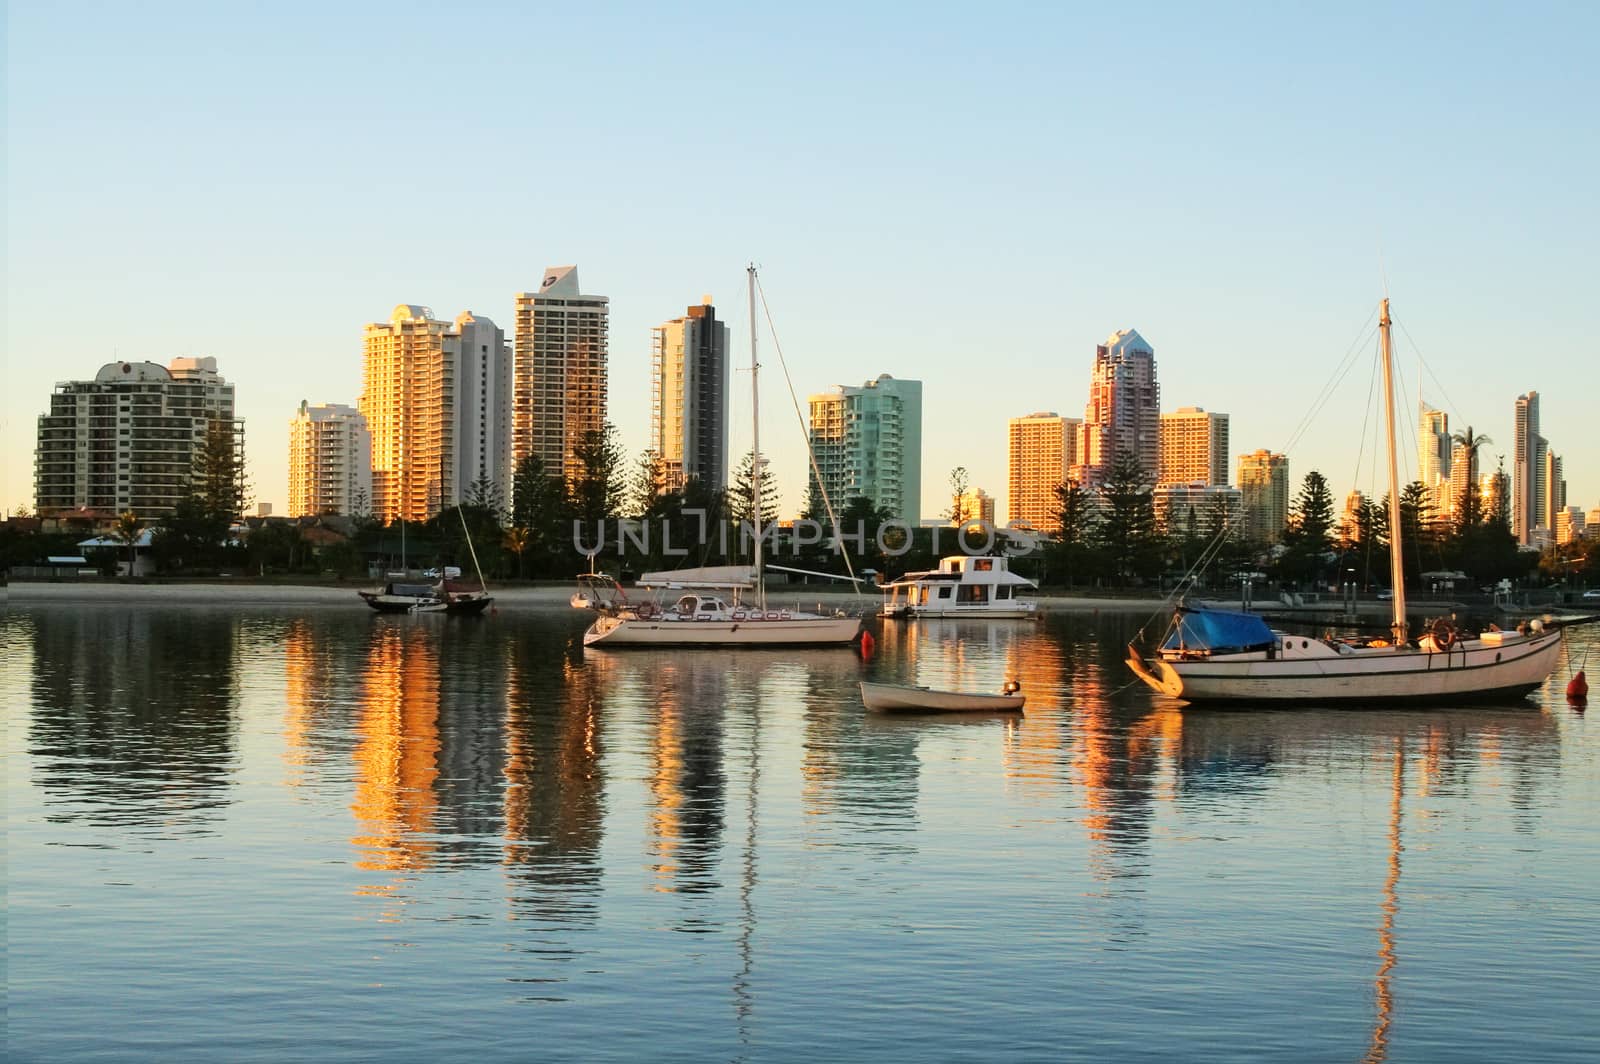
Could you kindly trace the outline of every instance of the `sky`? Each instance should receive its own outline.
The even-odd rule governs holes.
[[[1006,419],[1043,409],[1081,417],[1096,343],[1134,327],[1155,347],[1164,410],[1193,405],[1230,414],[1232,452],[1288,448],[1292,482],[1318,468],[1336,492],[1375,487],[1369,346],[1323,403],[1322,393],[1386,291],[1393,301],[1402,384],[1402,476],[1414,469],[1417,395],[1492,438],[1484,463],[1511,452],[1513,398],[1540,391],[1543,435],[1565,460],[1570,504],[1600,507],[1600,434],[1583,427],[1600,391],[1597,198],[1600,7],[1583,3],[1359,5],[849,4],[70,4],[11,2],[6,15],[6,338],[0,507],[31,506],[35,424],[56,381],[91,378],[104,362],[212,355],[237,392],[253,498],[285,512],[288,423],[300,401],[354,403],[360,390],[363,327],[409,301],[448,319],[467,308],[512,330],[515,294],[536,288],[547,265],[577,264],[584,291],[610,297],[610,414],[630,455],[647,446],[650,328],[711,293],[747,362],[744,264],[756,261],[798,399],[885,373],[924,381],[923,515],[947,505],[949,471],[958,464],[1005,509]],[[762,339],[762,440],[789,512],[804,504],[805,444],[769,336]],[[749,449],[749,375],[735,373],[732,453]]]

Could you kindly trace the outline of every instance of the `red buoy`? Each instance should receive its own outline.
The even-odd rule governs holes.
[[[1584,670],[1579,670],[1569,683],[1566,689],[1566,694],[1569,699],[1576,701],[1582,701],[1586,700],[1588,689]]]
[[[859,646],[859,652],[863,660],[870,660],[875,650],[875,640],[869,631],[863,630],[860,637]]]

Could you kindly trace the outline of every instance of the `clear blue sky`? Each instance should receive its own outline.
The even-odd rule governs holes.
[[[1424,380],[1424,396],[1495,439],[1489,456],[1510,451],[1514,396],[1542,392],[1544,433],[1566,461],[1572,504],[1600,506],[1597,214],[1600,9],[1591,4],[1155,5],[761,5],[11,4],[7,24],[7,352],[0,507],[31,501],[35,423],[54,381],[90,377],[104,361],[212,354],[237,387],[256,499],[284,506],[287,423],[299,401],[354,403],[360,387],[362,327],[403,301],[487,315],[509,328],[516,292],[537,286],[545,265],[577,263],[585,290],[611,297],[611,412],[631,453],[646,445],[649,328],[712,292],[743,337],[742,264],[758,261],[800,396],[886,372],[925,381],[924,513],[938,512],[948,470],[959,463],[1004,504],[1006,418],[1045,408],[1081,417],[1094,345],[1115,329],[1136,327],[1156,348],[1165,409],[1194,404],[1232,415],[1232,451],[1284,447],[1388,283],[1397,315],[1444,386]],[[1362,364],[1290,452],[1292,478],[1319,467],[1339,493],[1372,480],[1355,468],[1370,375]],[[764,437],[790,510],[801,504],[805,449],[777,372],[763,375]],[[1414,348],[1402,343],[1410,412],[1416,397]],[[740,396],[733,447],[748,447],[747,400]]]

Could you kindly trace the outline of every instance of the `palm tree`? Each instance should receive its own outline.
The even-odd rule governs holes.
[[[1467,465],[1466,483],[1461,499],[1454,500],[1463,526],[1471,527],[1478,523],[1480,506],[1477,495],[1478,463],[1478,451],[1482,446],[1494,442],[1485,434],[1475,434],[1470,424],[1465,430],[1451,434],[1452,443],[1461,446]]]
[[[130,580],[134,574],[135,562],[135,543],[144,526],[144,521],[131,509],[118,515],[115,525],[115,537],[128,547],[128,576]]]
[[[519,580],[523,574],[523,556],[528,547],[530,540],[530,534],[528,529],[521,527],[513,526],[504,532],[504,547],[516,555]]]

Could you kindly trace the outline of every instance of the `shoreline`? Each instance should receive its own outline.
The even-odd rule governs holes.
[[[218,583],[210,582],[187,583],[41,582],[15,582],[0,590],[6,604],[29,605],[114,603],[145,603],[150,605],[265,606],[365,607],[355,595],[364,585]],[[1040,612],[1135,612],[1161,609],[1165,599],[1071,596],[1049,593],[1036,596]],[[543,585],[491,588],[497,608],[534,609],[570,609],[571,585]],[[768,597],[775,601],[834,601],[851,598],[850,593],[830,588],[804,587],[768,587]],[[876,607],[877,595],[869,599]]]

